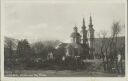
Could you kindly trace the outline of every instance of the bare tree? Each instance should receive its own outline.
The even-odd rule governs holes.
[[[111,33],[112,31],[112,36],[115,37],[117,37],[121,30],[121,27],[120,22],[116,21],[117,22],[113,22],[112,28],[111,31],[112,29]]]
[[[114,65],[114,61],[116,60],[117,54],[116,56],[117,52],[117,43],[118,39],[117,39],[119,34],[121,30],[121,26],[119,22],[113,22],[111,29],[111,36],[109,37],[107,37],[107,31],[101,31],[99,34],[100,39],[101,37],[101,45],[100,50],[104,64],[105,62],[106,64],[104,67],[104,68],[109,70],[110,72],[113,70],[111,70],[113,66],[111,65]]]
[[[23,69],[28,68],[28,67],[31,62],[32,52],[29,42],[28,43],[27,39],[22,39],[24,40],[20,40],[18,43],[17,49],[17,53],[19,61],[18,65],[19,63],[19,76],[20,76],[22,68]]]
[[[102,56],[103,61],[104,61],[105,55],[104,56],[105,51],[105,47],[107,42],[107,31],[103,30],[105,31],[100,31],[98,35],[99,35],[99,37],[101,40],[100,52]]]
[[[100,52],[101,57],[103,61],[104,72],[105,71],[107,70],[107,63],[108,65],[107,61],[108,61],[107,55],[108,57],[108,53],[109,43],[108,45],[109,41],[108,43],[108,37],[107,39],[108,32],[104,30],[103,30],[98,33],[100,34],[98,34],[100,39],[101,39]]]
[[[14,68],[15,68],[14,65],[15,64],[14,61],[15,63],[14,51],[16,47],[16,42],[15,44],[16,40],[11,38],[5,37],[4,46],[4,51],[5,65],[5,69],[6,67],[11,69],[13,75],[14,71],[15,73]]]
[[[38,41],[40,42],[36,42],[32,44],[32,48],[35,53],[34,57],[35,55],[35,58],[42,58],[43,60],[46,59],[47,55],[46,52],[46,48],[43,43],[44,42]]]
[[[117,22],[113,22],[111,29],[111,35],[110,39],[111,37],[110,48],[114,48],[115,52],[116,51],[117,43],[117,38],[121,31],[121,27],[120,22],[116,21]],[[114,46],[116,47],[113,47]]]
[[[119,53],[119,49],[117,49],[118,42],[118,38],[121,31],[121,26],[119,21],[115,21],[117,22],[113,22],[111,29],[111,34],[109,46],[110,46],[109,49],[110,47],[109,51],[110,51],[109,57],[110,61],[109,65],[110,63],[110,72],[113,72],[112,68],[113,68],[117,69],[118,67],[117,61],[118,57],[117,59],[117,54]]]

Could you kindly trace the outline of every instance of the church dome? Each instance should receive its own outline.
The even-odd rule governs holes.
[[[72,34],[71,32],[71,37],[74,37],[72,38],[76,37],[80,37],[81,35],[77,32],[73,32]]]

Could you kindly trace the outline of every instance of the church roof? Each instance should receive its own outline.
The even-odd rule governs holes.
[[[56,49],[61,48],[71,48],[69,47],[81,49],[83,48],[82,44],[72,43],[61,43],[57,45]]]
[[[58,44],[55,48],[55,49],[64,48],[68,45],[68,43],[64,43],[62,42]]]
[[[76,48],[80,48],[81,49],[82,48],[81,44],[73,43],[71,43],[66,46],[70,46]]]

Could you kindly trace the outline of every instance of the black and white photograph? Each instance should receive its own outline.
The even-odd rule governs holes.
[[[89,1],[90,0],[81,1],[77,0],[61,1],[53,0],[49,1],[43,0],[39,2],[34,1],[22,0],[5,0],[4,7],[4,13],[5,13],[4,17],[3,38],[3,56],[2,54],[3,60],[3,66],[4,77],[32,77],[74,77],[126,77],[126,43],[127,25],[126,23],[127,19],[126,4],[126,0],[112,0],[108,0],[109,2],[95,0]]]

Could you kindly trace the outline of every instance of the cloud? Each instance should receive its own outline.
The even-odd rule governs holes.
[[[32,25],[27,28],[32,29],[45,29],[49,26],[45,23],[39,23],[41,24],[33,25]]]
[[[83,16],[84,17],[86,22],[86,26],[88,29],[89,19],[90,14],[91,12],[94,28],[96,33],[100,31],[101,30],[105,30],[110,31],[110,28],[112,23],[114,19],[116,20],[120,20],[122,24],[123,23],[125,22],[125,8],[124,4],[120,3],[100,3],[88,4],[84,3],[60,4],[56,3],[52,4],[46,3],[48,4],[40,3],[24,3],[26,4],[20,3],[6,3],[6,28],[5,26],[6,34],[7,36],[11,36],[15,38],[27,38],[31,41],[34,39],[48,40],[53,39],[65,40],[69,39],[70,35],[71,34],[73,30],[71,29],[76,25],[77,25],[79,29],[79,32],[81,29]]]

